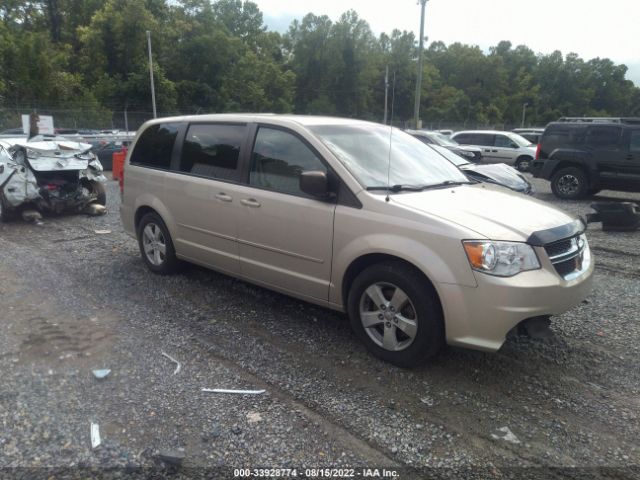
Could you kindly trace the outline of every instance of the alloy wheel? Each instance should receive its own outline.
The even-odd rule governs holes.
[[[146,257],[151,264],[155,266],[160,266],[166,260],[166,241],[163,233],[160,227],[154,223],[148,223],[143,230],[142,239],[143,247]]]
[[[565,174],[560,177],[557,182],[557,188],[559,192],[566,196],[573,196],[579,191],[580,185],[579,179],[575,176],[571,174]]]
[[[379,282],[371,285],[362,293],[359,304],[359,313],[362,324],[366,333],[377,346],[389,351],[401,351],[409,347],[413,342],[416,336],[418,327],[418,318],[415,307],[406,293],[394,284],[383,282]]]

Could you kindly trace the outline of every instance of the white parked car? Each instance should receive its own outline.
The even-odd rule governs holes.
[[[485,131],[465,131],[457,132],[452,135],[452,139],[460,144],[476,146],[482,148],[482,163],[504,163],[515,166],[519,171],[528,171],[535,157],[536,151],[535,147],[531,142],[519,135],[511,132],[495,131]]]

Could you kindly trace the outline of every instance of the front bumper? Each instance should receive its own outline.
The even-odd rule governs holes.
[[[492,276],[476,272],[477,287],[468,287],[450,284],[437,284],[444,311],[447,344],[491,352],[498,350],[504,342],[508,332],[522,321],[529,318],[540,316],[558,315],[567,311],[585,299],[591,290],[594,267],[593,258],[588,262],[574,279],[566,280],[559,275],[541,249],[536,247],[543,268],[538,270],[523,272],[513,277],[506,278]]]

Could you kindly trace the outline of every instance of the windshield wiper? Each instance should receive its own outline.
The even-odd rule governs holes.
[[[448,180],[440,183],[428,185],[423,187],[422,190],[427,189],[431,189],[449,187],[453,186],[468,185],[473,183],[469,181],[454,181]]]
[[[397,184],[390,186],[370,186],[365,189],[368,191],[388,191],[392,192],[407,191],[421,191],[425,186],[407,185]]]
[[[398,184],[390,186],[371,186],[366,188],[367,191],[388,191],[393,193],[403,191],[408,191],[419,192],[427,189],[438,188],[471,184],[474,182],[466,181],[454,181],[448,180],[440,183],[427,185],[406,185]]]

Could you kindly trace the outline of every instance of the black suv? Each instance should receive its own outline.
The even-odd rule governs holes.
[[[558,197],[564,199],[576,199],[595,194],[603,189],[637,192],[640,191],[640,118],[576,118],[564,119],[548,124],[542,135],[532,167],[533,176],[550,180],[553,193]]]

